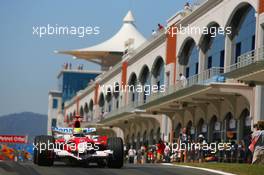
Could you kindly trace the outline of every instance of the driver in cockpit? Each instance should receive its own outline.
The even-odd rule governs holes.
[[[75,137],[85,137],[85,135],[82,128],[73,128],[73,134],[71,134]]]

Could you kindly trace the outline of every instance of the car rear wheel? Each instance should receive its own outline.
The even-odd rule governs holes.
[[[55,141],[54,137],[51,136],[47,136],[44,135],[40,136],[36,136],[34,142],[37,148],[37,149],[34,150],[34,154],[33,159],[34,163],[39,165],[42,166],[52,166],[54,162],[54,151]]]
[[[123,142],[121,138],[117,137],[112,137],[114,138],[108,138],[108,149],[113,151],[113,155],[111,155],[108,159],[108,160],[107,164],[109,168],[122,168],[123,166],[124,153]]]

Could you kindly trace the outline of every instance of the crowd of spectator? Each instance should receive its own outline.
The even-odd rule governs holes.
[[[179,150],[172,148],[173,145],[163,141],[160,139],[157,144],[153,145],[142,145],[137,149],[132,146],[129,147],[129,149],[125,150],[126,154],[126,159],[128,163],[136,164],[153,163],[159,163],[182,162],[193,162],[197,163],[206,162],[214,162],[237,163],[264,163],[264,125],[262,121],[258,124],[254,125],[254,131],[251,132],[249,136],[246,137],[242,140],[229,140],[225,142],[230,143],[230,149],[219,150],[214,153],[212,151],[208,150],[199,149],[195,147],[193,149]],[[191,140],[191,137],[187,133],[185,128],[183,128],[177,141],[183,143],[198,143],[202,145],[207,143],[205,138],[202,134],[198,135],[197,140]],[[216,145],[222,141],[215,141]]]
[[[71,70],[72,68],[72,64],[67,62],[63,64],[62,68],[65,70]],[[83,70],[84,66],[83,64],[80,64],[77,66],[77,70]]]

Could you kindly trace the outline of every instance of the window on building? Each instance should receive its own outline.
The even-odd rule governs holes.
[[[58,107],[58,100],[57,99],[53,99],[53,104],[52,102],[53,109],[57,109]]]
[[[57,123],[57,120],[56,119],[52,119],[51,124],[52,127],[56,127]]]
[[[199,63],[197,62],[195,66],[195,74],[198,74],[199,70]]]
[[[203,41],[208,44],[205,45],[207,46],[204,46],[206,51],[205,54],[206,54],[208,58],[209,56],[212,57],[212,62],[210,59],[209,61],[213,63],[209,64],[210,69],[212,67],[221,67],[221,60],[220,60],[223,49],[224,51],[225,45],[225,36],[220,34],[219,33],[216,37],[212,37],[208,38],[208,41]],[[208,64],[207,67],[208,69]]]
[[[188,69],[188,77],[191,77],[199,73],[198,72],[197,64],[199,61],[199,54],[197,46],[196,47],[195,43],[192,44],[194,45],[189,48],[192,49],[188,52],[191,52],[187,55],[190,55],[189,58],[185,58],[188,59],[188,64],[185,66],[188,67],[189,71]]]
[[[240,56],[249,52],[255,49],[255,43],[256,23],[256,19],[255,15],[256,13],[255,9],[251,6],[247,6],[248,9],[242,12],[237,12],[241,17],[242,18],[238,21],[237,22],[237,18],[233,18],[231,22],[233,24],[240,24],[233,28],[233,30],[237,32],[234,32],[235,35],[233,40],[234,46],[233,44],[234,50],[234,55],[232,55],[232,64],[239,62],[239,56]]]
[[[236,44],[236,48],[235,57],[235,63],[239,62],[238,61],[238,58],[241,54],[241,42],[240,42]]]
[[[212,56],[209,56],[208,59],[207,68],[210,69],[212,68]]]
[[[190,68],[189,67],[186,67],[186,78],[187,78],[191,75],[189,74]]]
[[[252,36],[252,40],[251,49],[254,50],[255,50],[255,35]]]
[[[225,52],[223,49],[220,53],[220,67],[223,68],[224,67],[225,57]]]

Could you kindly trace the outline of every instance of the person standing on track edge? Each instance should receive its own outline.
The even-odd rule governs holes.
[[[157,163],[161,162],[163,159],[164,152],[165,146],[164,142],[160,139],[157,145]]]
[[[128,151],[129,163],[132,164],[134,163],[134,159],[136,154],[136,151],[133,149],[132,145]]]

